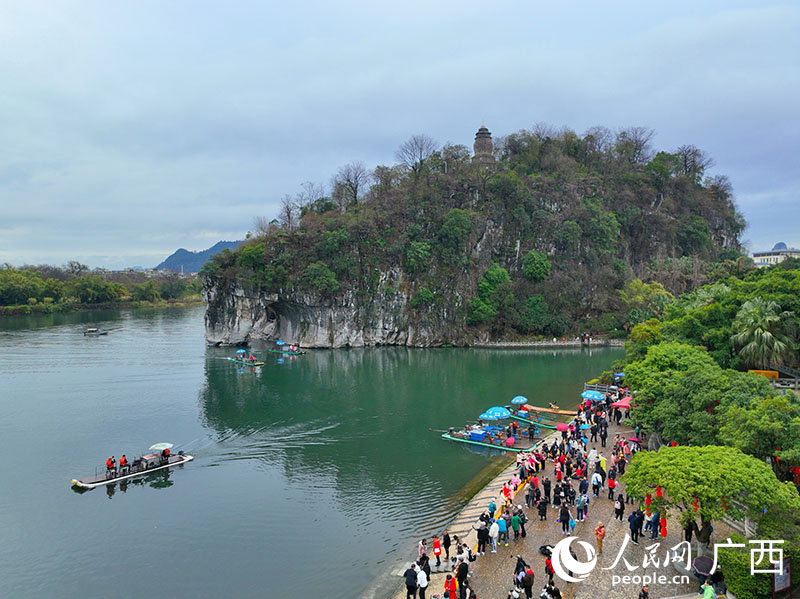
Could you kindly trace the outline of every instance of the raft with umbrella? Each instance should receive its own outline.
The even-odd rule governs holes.
[[[184,454],[182,450],[174,454],[164,455],[164,450],[173,448],[172,443],[156,443],[148,449],[149,453],[143,455],[135,459],[129,465],[116,467],[112,469],[103,468],[101,473],[80,478],[71,479],[72,486],[81,489],[90,489],[149,474],[153,472],[188,462],[194,460],[193,456]]]
[[[263,366],[265,362],[257,361],[252,361],[245,359],[244,355],[247,353],[245,349],[240,349],[236,351],[237,356],[234,358],[227,358],[235,363],[244,365],[249,366]]]
[[[276,348],[266,350],[271,353],[285,354],[294,355],[301,355],[307,353],[299,349],[291,349],[296,346],[290,346],[290,349],[284,349],[286,343],[281,340],[275,342]]]
[[[532,441],[508,437],[504,439],[498,439],[498,443],[491,442],[495,434],[499,434],[502,429],[496,426],[472,425],[461,431],[457,431],[453,428],[441,435],[443,439],[500,450],[518,452],[530,449],[533,445]],[[506,407],[495,406],[490,408],[478,416],[479,420],[493,421],[505,419],[512,417],[511,413]]]

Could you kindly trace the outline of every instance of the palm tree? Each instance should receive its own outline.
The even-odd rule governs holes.
[[[748,366],[759,368],[765,368],[771,364],[780,365],[793,352],[793,344],[791,339],[787,334],[793,316],[792,312],[781,312],[781,306],[775,302],[756,297],[744,303],[739,310],[733,324],[734,333],[731,338],[733,345],[739,348],[739,354]]]

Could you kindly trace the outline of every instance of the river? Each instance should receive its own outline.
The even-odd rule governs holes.
[[[584,382],[623,355],[620,349],[518,350],[377,348],[310,351],[304,356],[284,358],[255,349],[266,365],[255,369],[238,367],[227,359],[234,349],[205,347],[202,306],[151,311],[97,312],[0,319],[0,453],[3,481],[0,492],[0,596],[5,598],[286,597],[321,593],[330,598],[359,597],[370,587],[390,585],[377,578],[412,553],[417,538],[439,530],[468,501],[467,485],[495,459],[442,439],[437,431],[461,424],[492,405],[502,405],[520,393],[539,404],[575,404]],[[101,470],[107,456],[135,456],[162,440],[196,457],[193,462],[141,481],[79,493],[71,489],[69,479]],[[106,337],[85,337],[81,333],[86,323],[110,330]]]

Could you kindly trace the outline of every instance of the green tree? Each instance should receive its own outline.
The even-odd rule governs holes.
[[[308,265],[303,273],[303,281],[312,289],[325,293],[334,293],[339,290],[339,284],[333,271],[323,262],[318,261]]]
[[[628,493],[641,501],[650,493],[652,500],[651,509],[664,514],[671,510],[678,512],[681,526],[691,525],[695,532],[699,550],[708,541],[713,521],[726,517],[739,521],[747,516],[757,521],[762,517],[764,508],[800,509],[800,498],[792,483],[778,481],[771,469],[763,462],[734,448],[719,446],[699,447],[663,447],[657,451],[640,452],[634,455],[628,470],[622,478]],[[662,488],[662,497],[657,496],[658,487]]]
[[[133,298],[138,301],[154,302],[161,298],[160,292],[158,286],[154,280],[150,280],[144,283],[132,285],[130,291]]]
[[[494,263],[486,272],[478,285],[478,293],[471,303],[470,313],[467,320],[469,324],[485,324],[495,321],[502,312],[513,304],[514,297],[511,287],[511,280],[507,271]]]
[[[788,312],[781,312],[781,307],[777,302],[765,300],[759,296],[744,303],[741,307],[736,316],[733,326],[734,333],[731,338],[733,345],[739,348],[739,354],[747,365],[759,369],[767,368],[772,364],[780,365],[793,351],[793,344],[786,332],[791,323],[792,314]]]
[[[532,281],[542,281],[550,274],[551,266],[546,254],[537,251],[531,250],[523,258],[523,270],[526,278]]]
[[[731,406],[727,411],[721,431],[721,436],[727,443],[756,458],[769,461],[778,477],[785,480],[790,474],[789,469],[800,465],[800,403],[794,393],[783,396],[776,396],[752,399],[746,406]]]
[[[430,263],[431,253],[431,244],[427,241],[411,241],[406,251],[406,266],[410,272],[418,272],[428,267]]]
[[[99,276],[94,274],[78,276],[72,279],[67,283],[67,288],[69,295],[76,298],[82,303],[96,303],[113,302],[119,299],[122,295],[122,291],[124,287],[121,288],[113,283],[105,280]]]

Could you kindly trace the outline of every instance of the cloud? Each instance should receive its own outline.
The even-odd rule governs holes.
[[[794,163],[800,135],[795,113],[800,94],[799,8],[788,2],[682,2],[653,6],[631,1],[611,5],[587,1],[573,3],[444,1],[436,3],[415,1],[367,6],[357,2],[289,4],[188,2],[65,6],[41,1],[11,4],[0,23],[0,72],[5,88],[0,97],[0,262],[62,262],[83,256],[94,266],[154,265],[180,246],[200,250],[216,241],[214,234],[241,239],[256,216],[275,216],[281,196],[296,193],[304,180],[326,184],[341,164],[360,159],[369,166],[392,163],[396,147],[415,132],[467,146],[480,123],[501,136],[542,121],[583,131],[593,125],[654,127],[657,145],[669,149],[691,142],[715,157],[715,172],[730,175],[754,239],[765,240],[775,231],[764,196],[781,205],[781,223],[799,219],[790,195],[800,182]]]

